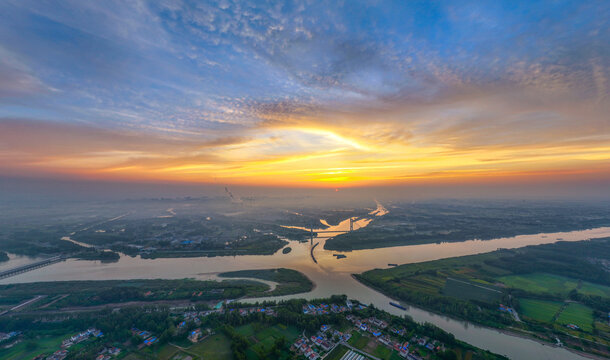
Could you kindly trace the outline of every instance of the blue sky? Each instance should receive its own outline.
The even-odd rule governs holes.
[[[264,178],[270,171],[251,164],[296,160],[293,169],[310,169],[314,175],[321,170],[304,161],[334,154],[334,161],[324,164],[329,173],[349,167],[353,178],[388,180],[435,173],[473,171],[531,171],[537,155],[547,152],[553,158],[543,159],[549,171],[567,171],[608,160],[608,82],[610,59],[610,3],[606,1],[502,1],[487,2],[399,1],[276,2],[238,1],[0,1],[0,127],[22,139],[0,137],[0,166],[12,174],[79,174],[122,173],[121,168],[160,172],[185,171],[204,180],[215,176],[230,179],[230,168],[218,168],[218,163],[228,163],[245,178]],[[360,164],[387,160],[391,169],[389,178]],[[502,161],[497,163],[474,152],[487,149]],[[437,161],[419,168],[409,161]],[[65,148],[66,141],[74,141],[75,148]]]

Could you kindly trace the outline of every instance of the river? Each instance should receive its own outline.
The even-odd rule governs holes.
[[[388,263],[412,263],[487,252],[502,248],[513,248],[554,242],[558,240],[573,241],[610,236],[610,227],[579,231],[529,235],[489,240],[473,240],[461,242],[417,245],[352,251],[345,253],[347,258],[337,259],[332,255],[337,252],[324,250],[324,243],[331,234],[321,234],[313,240],[321,244],[313,251],[318,263],[314,263],[310,255],[311,243],[290,241],[291,253],[283,254],[281,250],[270,256],[248,255],[229,257],[174,258],[145,259],[122,255],[117,263],[106,263],[71,259],[36,270],[1,280],[1,284],[43,281],[94,280],[157,278],[171,279],[184,278],[215,279],[218,272],[253,269],[284,267],[300,271],[309,277],[317,286],[310,293],[271,298],[275,300],[291,298],[321,298],[336,294],[345,294],[349,297],[377,307],[396,315],[410,315],[415,321],[432,323],[453,334],[456,338],[482,348],[516,359],[535,359],[564,360],[585,358],[561,348],[542,344],[532,340],[510,335],[433,313],[411,306],[406,311],[390,306],[388,297],[357,282],[351,275],[375,268],[386,268]],[[349,231],[350,220],[346,219],[336,226],[331,226],[324,230]],[[0,267],[7,268],[25,262],[24,258],[12,256],[11,260]],[[354,230],[365,226],[371,221],[371,217],[354,221]],[[372,212],[370,216],[383,216],[383,211]]]

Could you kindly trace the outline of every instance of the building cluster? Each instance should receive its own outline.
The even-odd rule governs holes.
[[[0,342],[6,341],[15,337],[21,334],[21,331],[13,331],[6,333],[4,332],[0,332]]]
[[[256,313],[260,313],[264,314],[268,316],[277,316],[277,315],[274,309],[270,307],[251,307],[251,308],[229,309],[229,312],[239,311],[238,312],[240,316],[245,316],[249,314]]]
[[[178,326],[179,328],[183,328],[186,324],[188,322],[192,322],[196,324],[197,325],[201,324],[201,323],[200,317],[207,316],[205,312],[188,311],[190,312],[186,312],[182,313],[184,321],[179,324]]]
[[[96,360],[110,360],[114,357],[120,354],[121,350],[120,348],[114,347],[107,347],[109,348],[104,348],[98,355],[95,359]]]
[[[198,328],[191,331],[188,336],[188,340],[192,342],[193,343],[197,343],[202,337],[202,332],[200,328]]]
[[[308,303],[303,306],[303,314],[310,315],[323,315],[331,313],[329,312],[337,313],[341,313],[353,310],[360,310],[366,308],[366,305],[359,304],[355,306],[352,302],[348,300],[345,305],[327,304],[323,303],[316,305]]]
[[[224,293],[224,288],[213,288],[215,289],[210,289],[206,291],[194,291],[191,295],[191,297],[200,297],[204,295],[211,294],[219,295]]]
[[[300,354],[301,354],[310,360],[316,360],[323,357],[325,353],[327,353],[333,349],[339,343],[349,340],[351,337],[351,333],[343,333],[337,330],[332,329],[332,327],[328,325],[322,325],[319,331],[314,335],[308,338],[304,336],[300,338],[291,346],[291,350]]]
[[[422,358],[415,347],[425,348],[433,352],[444,351],[444,345],[435,340],[431,340],[426,337],[413,336],[409,341],[404,341],[392,338],[390,334],[392,334],[403,337],[408,333],[404,328],[397,328],[393,327],[388,329],[388,331],[383,331],[388,328],[388,324],[384,321],[375,317],[371,317],[366,319],[362,319],[353,315],[347,315],[346,319],[353,323],[355,329],[358,331],[371,334],[377,342],[385,346],[398,352],[400,356],[409,360],[421,360]]]
[[[140,330],[136,328],[132,328],[131,330],[132,334],[138,336],[143,339],[144,339],[141,345],[140,343],[139,348],[141,348],[145,346],[150,346],[158,342],[158,337],[154,336],[151,332],[144,330]]]
[[[103,336],[102,331],[94,328],[90,328],[90,329],[70,337],[70,338],[64,340],[61,345],[62,349],[56,351],[52,354],[48,356],[41,355],[33,360],[61,360],[65,359],[68,355],[68,348],[74,345],[82,342],[92,337],[99,338]]]
[[[511,307],[506,306],[502,304],[500,304],[498,310],[503,311],[501,312],[506,312],[513,315],[514,311]]]
[[[65,349],[88,339],[93,336],[94,337],[98,338],[103,336],[103,333],[99,330],[94,328],[90,328],[90,329],[75,335],[63,341],[61,346]]]
[[[43,359],[48,360],[62,360],[66,358],[68,354],[68,350],[64,349],[57,351],[51,355],[50,355]],[[42,359],[42,358],[43,357],[39,358]]]
[[[384,321],[373,317],[366,319],[361,319],[358,317],[353,315],[349,315],[345,318],[352,322],[358,330],[359,329],[365,332],[369,332],[376,337],[381,336],[381,330],[387,328],[388,324]]]
[[[181,328],[185,326],[187,322],[193,322],[197,325],[201,324],[201,320],[200,318],[208,316],[212,314],[218,314],[233,313],[237,312],[241,316],[246,316],[250,314],[256,313],[260,313],[269,316],[277,316],[275,310],[271,307],[260,307],[238,308],[223,309],[222,306],[216,306],[214,310],[195,311],[191,311],[183,312],[182,314],[184,321],[179,324],[178,327]]]

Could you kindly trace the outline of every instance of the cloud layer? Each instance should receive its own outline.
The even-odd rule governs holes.
[[[607,174],[610,157],[610,3],[603,1],[581,2],[572,1],[474,2],[282,2],[264,5],[257,1],[63,2],[9,1],[0,3],[0,171],[8,175],[58,176],[112,179],[238,182],[248,184],[404,183],[461,178],[560,176],[567,173]]]

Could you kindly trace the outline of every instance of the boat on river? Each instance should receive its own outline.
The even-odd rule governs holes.
[[[389,304],[393,306],[402,310],[405,310],[406,312],[407,309],[401,305],[397,303],[393,302],[389,302]]]

